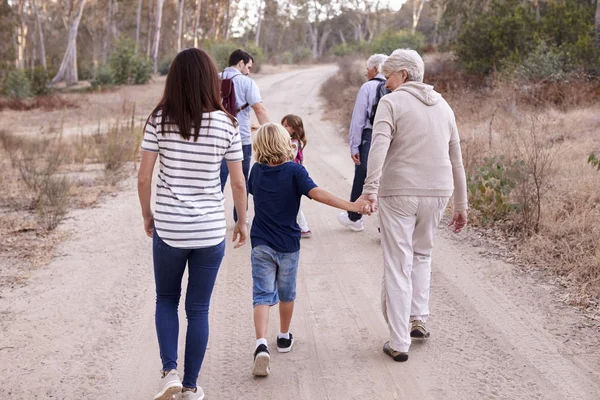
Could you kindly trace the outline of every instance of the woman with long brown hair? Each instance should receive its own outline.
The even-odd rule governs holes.
[[[156,291],[156,309],[155,320],[162,364],[161,388],[154,398],[171,400],[176,393],[186,400],[202,400],[205,394],[196,382],[205,353],[208,339],[208,314],[210,299],[220,264],[224,256],[226,225],[222,193],[220,187],[220,166],[223,158],[227,163],[231,178],[234,203],[241,216],[234,229],[233,240],[238,241],[234,248],[242,246],[247,241],[246,212],[246,184],[242,169],[242,148],[236,119],[225,111],[221,103],[217,68],[211,58],[202,50],[192,48],[181,51],[175,58],[167,76],[163,97],[148,118],[144,130],[141,165],[138,176],[138,191],[146,234],[153,239],[153,254]],[[187,321],[184,374],[182,382],[177,372],[178,309],[182,279],[187,263],[189,276],[185,302]],[[155,216],[150,206],[153,171],[157,158],[160,164],[156,189]]]

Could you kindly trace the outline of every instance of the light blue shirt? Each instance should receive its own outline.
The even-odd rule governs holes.
[[[236,103],[236,108],[240,108],[247,104],[250,106],[237,113],[236,117],[239,123],[239,127],[241,139],[243,145],[252,145],[251,134],[251,121],[250,110],[252,106],[262,101],[258,87],[252,79],[246,76],[242,75],[240,71],[232,67],[228,67],[220,74],[222,78],[229,79],[233,78],[233,82],[235,91]]]
[[[361,143],[363,130],[369,128],[373,128],[369,120],[373,104],[375,103],[378,85],[382,82],[374,79],[363,84],[358,92],[352,116],[349,133],[349,143],[351,154],[352,155],[359,153],[359,146]],[[385,78],[382,74],[378,74],[375,78],[385,80]]]

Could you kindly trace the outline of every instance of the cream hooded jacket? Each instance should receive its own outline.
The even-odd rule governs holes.
[[[368,170],[363,191],[364,194],[377,194],[382,197],[387,196],[424,196],[433,197],[454,195],[454,211],[462,211],[467,209],[467,197],[466,180],[460,145],[460,141],[453,111],[439,93],[434,90],[432,86],[418,82],[409,82],[399,86],[394,92],[385,96],[380,100],[374,122],[372,142],[368,160]]]

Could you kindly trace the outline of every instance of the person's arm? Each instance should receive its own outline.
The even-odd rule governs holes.
[[[454,203],[453,216],[449,225],[453,227],[453,231],[456,233],[460,232],[467,224],[467,216],[468,202],[467,191],[466,176],[462,160],[462,154],[460,144],[460,140],[456,123],[453,116],[451,137],[449,144],[449,155],[452,167],[454,187]]]
[[[314,200],[332,207],[352,212],[355,212],[360,214],[367,213],[366,206],[367,208],[370,204],[367,200],[360,199],[355,202],[351,202],[342,199],[319,187],[315,187],[308,192],[309,197]]]
[[[375,119],[371,146],[368,159],[367,174],[363,188],[363,194],[369,195],[378,193],[380,180],[384,163],[393,137],[394,129],[394,122],[391,102],[387,99],[383,97],[379,104]]]
[[[142,150],[141,153],[141,161],[138,173],[138,195],[144,221],[144,230],[149,237],[152,237],[153,233],[154,221],[151,206],[151,194],[153,170],[158,156],[157,152]]]
[[[242,246],[246,243],[248,235],[246,222],[247,218],[247,205],[246,182],[243,172],[241,160],[233,162],[227,161],[231,182],[234,205],[237,212],[238,220],[234,229],[233,238],[234,243],[237,239],[238,240],[234,248],[238,248]]]
[[[369,110],[367,110],[369,97],[368,86],[365,82],[361,87],[357,95],[354,107],[350,126],[348,139],[351,155],[355,164],[360,165],[359,149],[362,139],[362,133],[367,123],[368,114]]]
[[[253,109],[255,113],[259,123],[261,125],[269,122],[269,118],[268,113],[266,108],[263,104],[262,102],[259,102],[252,105],[252,109]]]

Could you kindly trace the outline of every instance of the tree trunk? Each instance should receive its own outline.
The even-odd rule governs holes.
[[[330,28],[325,28],[320,39],[319,44],[319,57],[323,57],[324,53],[325,46],[330,35],[332,31]]]
[[[102,54],[102,62],[105,63],[107,62],[110,36],[112,23],[113,7],[113,0],[108,0],[108,12],[107,19],[106,30],[103,43]]]
[[[231,23],[231,0],[227,0],[226,16],[225,29],[225,39],[228,40],[230,39]]]
[[[16,28],[17,32],[16,33],[17,55],[15,62],[16,67],[20,69],[25,69],[25,57],[26,47],[28,28],[25,18],[25,2],[26,1],[22,0],[17,3],[18,21]]]
[[[196,0],[195,20],[194,25],[194,47],[198,49],[199,41],[199,28],[200,16],[202,1],[200,0]]]
[[[65,80],[68,85],[73,85],[78,82],[77,59],[77,54],[76,43],[78,30],[80,22],[86,1],[87,0],[81,0],[79,6],[78,12],[76,16],[73,20],[69,30],[68,43],[60,68],[57,74],[52,80],[52,84],[55,84],[61,81]]]
[[[183,18],[184,0],[178,0],[178,5],[177,26],[177,53],[181,52],[182,45],[183,23]]]
[[[147,40],[146,55],[149,60],[151,56],[152,47],[153,27],[152,23],[152,19],[154,8],[154,4],[156,3],[152,0],[150,0],[149,7],[147,23],[148,28],[147,35]]]
[[[141,17],[143,5],[143,0],[138,0],[138,5],[136,17],[136,32],[135,47],[136,55],[139,51],[141,22]]]
[[[311,47],[313,60],[319,59],[318,58],[319,54],[318,49],[318,27],[313,27],[311,23],[309,21],[308,26],[311,39]]]
[[[419,22],[422,11],[424,7],[425,1],[426,0],[413,0],[413,22],[411,31],[413,35],[414,34],[415,34],[417,26]]]
[[[40,14],[39,9],[37,5],[37,0],[33,0],[32,2],[36,16],[37,28],[38,28],[40,45],[40,55],[41,63],[44,69],[47,70],[46,56],[45,47],[45,43],[43,29],[41,22]]]
[[[152,55],[153,61],[153,72],[157,74],[158,68],[158,61],[159,51],[160,37],[162,21],[162,15],[164,0],[156,0],[156,21],[154,38]]]
[[[342,44],[346,44],[346,40],[342,29],[339,29],[339,34],[340,40]]]
[[[255,44],[258,48],[260,41],[260,36],[262,23],[264,10],[263,5],[263,1],[261,0],[259,4],[258,19],[255,38]]]
[[[210,34],[215,40],[216,38],[217,27],[216,29],[217,20],[218,2],[214,2],[212,6],[211,12],[213,13],[211,15],[212,19],[212,23],[211,27]]]
[[[443,2],[445,3],[437,5],[435,19],[434,35],[433,39],[433,43],[435,47],[439,46],[440,42],[439,37],[439,26],[440,24],[447,7],[447,3]]]

